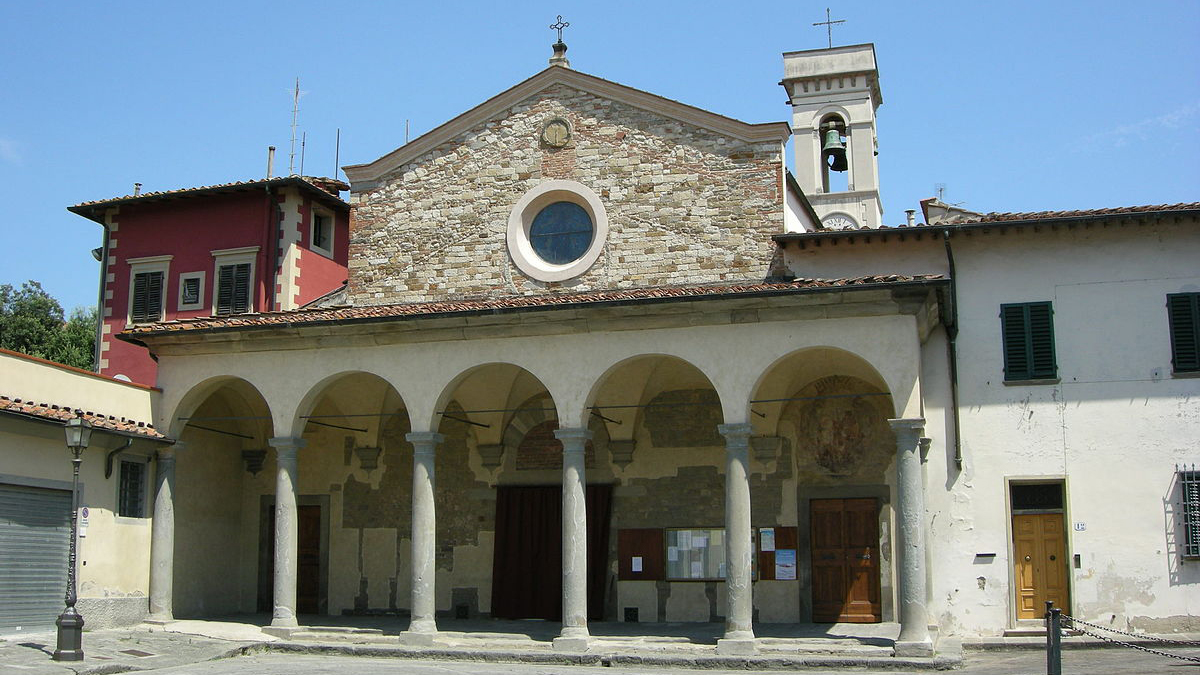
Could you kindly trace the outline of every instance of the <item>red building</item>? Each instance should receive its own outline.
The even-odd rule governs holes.
[[[292,176],[133,195],[78,204],[67,209],[101,224],[105,229],[101,260],[104,272],[103,319],[98,352],[98,372],[152,386],[156,379],[156,364],[145,348],[112,338],[129,325],[198,317],[297,309],[344,285],[346,279],[350,206],[338,196],[350,186],[336,179]]]

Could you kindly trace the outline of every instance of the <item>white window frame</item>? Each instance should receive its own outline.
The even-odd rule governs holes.
[[[310,210],[309,249],[330,258],[334,258],[336,221],[333,212],[318,206],[314,205]],[[324,247],[316,245],[316,240],[317,218],[319,216],[327,220],[328,224],[328,246]]]
[[[181,311],[188,310],[202,310],[205,306],[205,277],[206,275],[204,271],[180,273],[178,283],[177,310]],[[199,290],[197,301],[193,303],[185,303],[184,298],[184,294],[185,280],[197,279]]]
[[[169,267],[174,255],[160,255],[126,259],[129,269],[126,321],[127,325],[134,325],[132,314],[136,276],[140,274],[161,272],[163,287],[161,292],[159,317],[154,321],[162,321],[165,317],[167,306],[166,298],[169,285]]]
[[[256,302],[256,260],[260,246],[248,246],[235,248],[214,250],[210,251],[214,261],[214,280],[210,303],[212,315],[216,317],[218,309],[217,305],[219,296],[220,269],[224,266],[235,265],[246,263],[250,263],[250,282],[247,312],[255,312]]]
[[[609,225],[607,214],[600,197],[588,187],[575,181],[565,180],[549,180],[525,193],[514,206],[509,215],[507,233],[507,245],[514,264],[525,274],[534,279],[545,282],[557,282],[572,279],[586,273],[599,258],[607,240]],[[554,264],[544,261],[534,250],[530,242],[529,233],[533,220],[543,208],[559,201],[573,202],[585,210],[592,219],[593,227],[593,237],[588,249],[577,260],[564,264]]]

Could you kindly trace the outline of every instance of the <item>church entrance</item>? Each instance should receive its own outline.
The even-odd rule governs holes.
[[[324,614],[322,598],[322,507],[316,504],[301,504],[297,506],[298,515],[297,596],[297,614]],[[263,504],[263,512],[260,519],[261,530],[259,553],[258,598],[257,605],[259,613],[273,611],[274,576],[275,506],[273,502]]]
[[[497,487],[496,530],[493,569],[491,613],[494,618],[561,620],[562,580],[562,533],[561,516],[562,490],[560,485],[544,486],[501,486]],[[588,566],[588,619],[602,620],[605,597],[612,485],[589,485],[586,490]]]
[[[812,620],[817,623],[830,622],[875,623],[882,620],[879,560],[879,506],[875,498],[815,499],[810,502],[810,526],[812,585]]]

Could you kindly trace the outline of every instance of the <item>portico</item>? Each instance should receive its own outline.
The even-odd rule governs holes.
[[[911,642],[928,642],[922,603],[923,558],[913,534],[925,526],[918,504],[922,485],[905,466],[912,434],[887,435],[889,418],[910,431],[918,418],[922,343],[936,317],[938,279],[808,291],[798,284],[757,292],[670,302],[574,303],[549,311],[500,313],[433,312],[416,318],[255,328],[204,326],[146,331],[139,336],[159,357],[166,395],[159,424],[183,440],[173,478],[161,461],[160,487],[155,509],[177,515],[155,520],[155,542],[175,538],[175,560],[156,552],[151,591],[160,615],[191,616],[253,610],[263,602],[262,536],[256,504],[273,495],[270,603],[275,627],[292,630],[306,621],[297,600],[309,574],[323,574],[322,614],[407,612],[411,618],[404,640],[427,644],[436,638],[438,617],[490,617],[498,579],[497,488],[555,487],[561,548],[557,648],[577,652],[589,644],[588,616],[616,621],[641,606],[637,621],[724,619],[721,653],[753,652],[755,611],[771,623],[811,620],[806,541],[795,547],[798,579],[763,574],[758,530],[765,527],[796,528],[802,483],[818,480],[827,494],[862,481],[886,485],[880,513],[888,537],[892,501],[902,504],[896,525],[908,567],[878,569],[889,596],[881,620],[900,619]],[[721,578],[663,579],[657,598],[646,596],[646,582],[622,578],[622,532],[648,528],[717,527],[727,542]],[[809,428],[830,417],[851,419],[870,449],[867,455],[820,459]],[[327,529],[305,544],[303,505],[325,499]],[[610,517],[600,524],[589,511],[593,485],[610,491]],[[228,555],[198,561],[191,538],[227,542]],[[195,570],[202,581],[180,588],[180,569]],[[838,408],[806,408],[814,401],[858,401]],[[891,459],[900,458],[900,478],[889,480]],[[327,561],[305,568],[306,555]]]

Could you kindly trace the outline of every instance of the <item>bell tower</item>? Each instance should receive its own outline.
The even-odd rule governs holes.
[[[796,179],[825,227],[835,229],[877,228],[881,226],[883,209],[878,185],[876,110],[882,102],[873,43],[784,53],[784,79],[780,82],[790,96]]]

